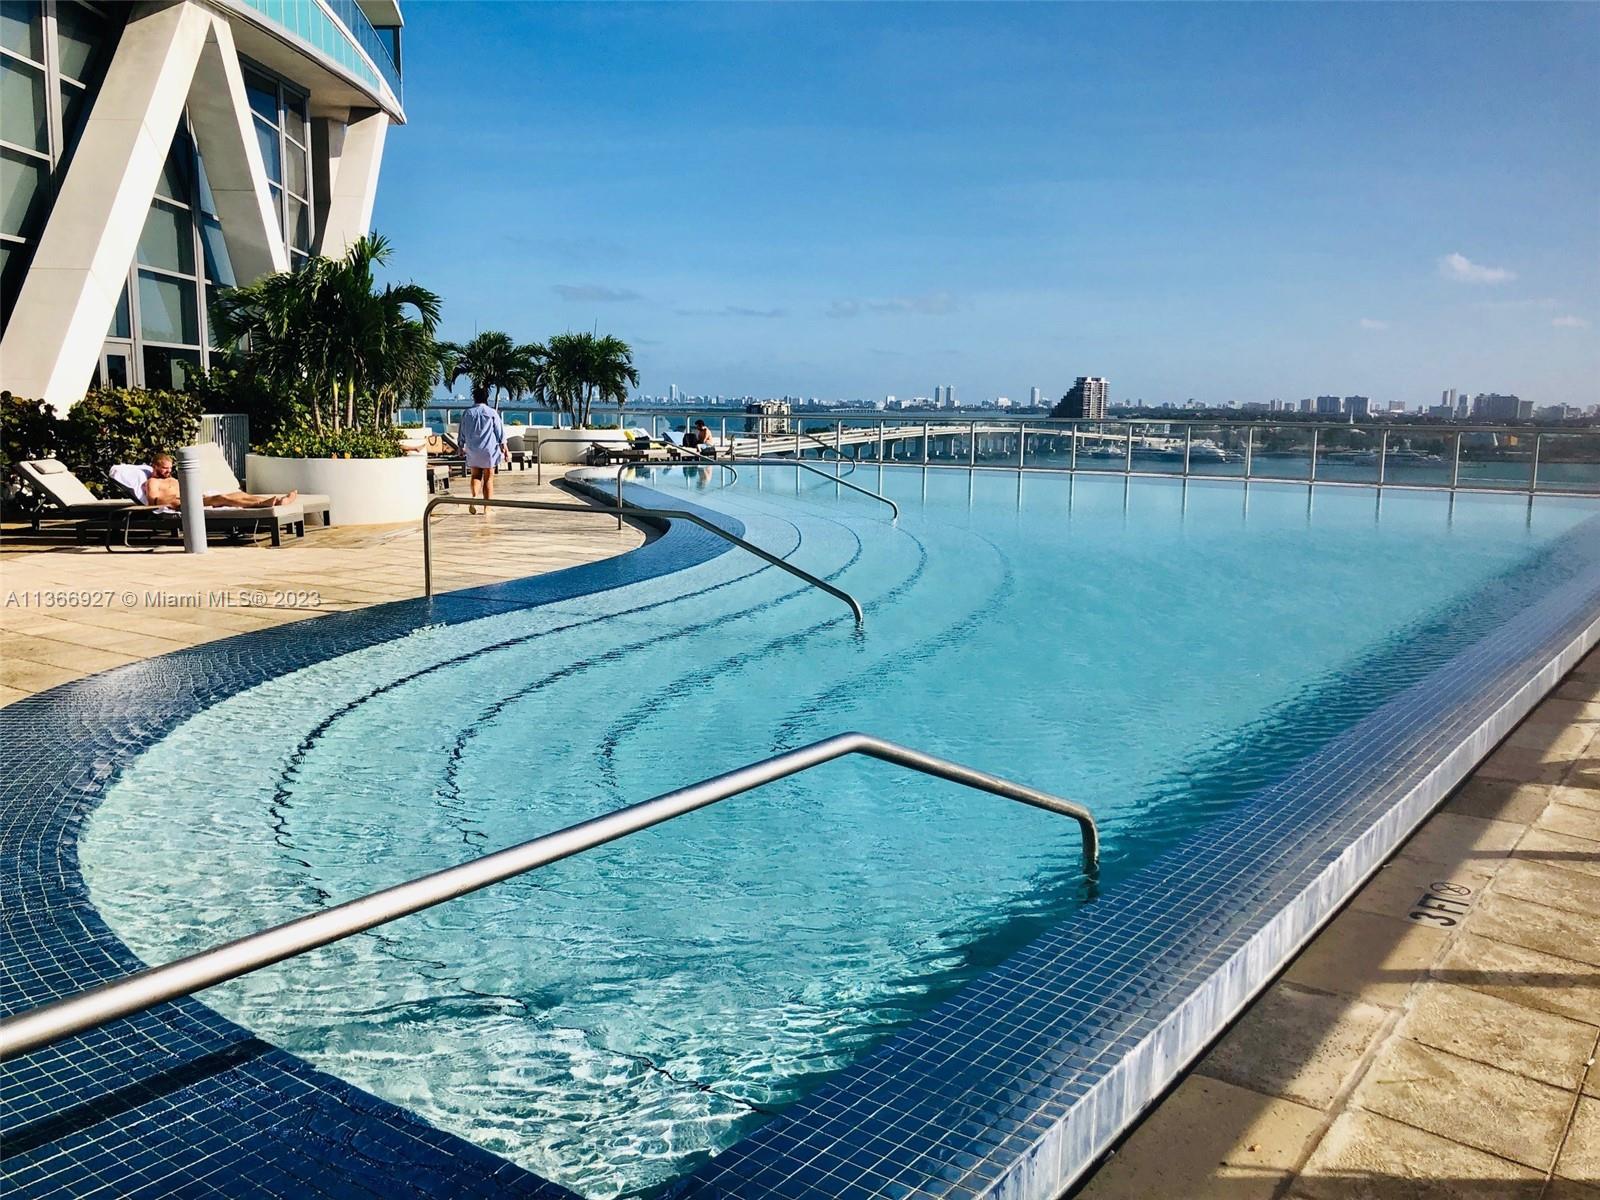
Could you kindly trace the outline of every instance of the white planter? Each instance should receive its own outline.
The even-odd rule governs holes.
[[[308,494],[326,495],[330,499],[329,524],[344,525],[399,523],[419,520],[428,497],[425,455],[408,455],[387,459],[279,458],[251,453],[246,458],[246,486],[253,493],[276,494],[295,490]]]
[[[585,428],[542,428],[538,430],[541,440],[541,461],[547,464],[572,464],[584,461],[589,445],[596,442],[626,448],[628,440],[623,430],[616,428],[595,429]],[[524,436],[525,449],[534,450],[532,430]]]

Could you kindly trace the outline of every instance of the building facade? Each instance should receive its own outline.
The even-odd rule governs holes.
[[[6,0],[0,18],[0,216],[0,387],[66,411],[94,384],[182,389],[214,345],[209,309],[219,289],[299,266],[314,254],[337,255],[369,229],[383,147],[390,123],[402,123],[401,14],[395,0],[195,0],[89,3],[72,0]]]
[[[1053,415],[1074,419],[1105,419],[1109,394],[1108,380],[1100,377],[1078,377],[1073,386],[1065,396]]]
[[[1533,414],[1533,402],[1521,400],[1517,395],[1488,394],[1478,394],[1473,401],[1472,416],[1475,420],[1493,422],[1531,419]]]

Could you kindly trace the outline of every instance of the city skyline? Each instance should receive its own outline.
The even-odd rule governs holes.
[[[964,395],[1062,393],[1085,368],[1110,376],[1125,397],[1262,401],[1328,389],[1419,403],[1453,379],[1546,402],[1592,403],[1600,366],[1600,236],[1591,213],[1600,182],[1600,119],[1587,97],[1600,65],[1600,10],[1589,6],[1235,7],[608,7],[414,6],[411,122],[386,159],[375,224],[404,249],[402,271],[446,295],[446,336],[499,327],[525,337],[553,328],[604,329],[633,343],[644,388],[866,396],[927,391],[934,376]],[[1060,70],[1063,46],[1097,66],[1088,73]],[[464,237],[439,240],[441,212],[464,224]],[[458,131],[472,129],[481,154],[464,164]]]

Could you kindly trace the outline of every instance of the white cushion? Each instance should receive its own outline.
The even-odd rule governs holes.
[[[199,454],[201,490],[206,494],[244,491],[240,482],[229,466],[221,446],[215,443],[204,443],[193,447]]]

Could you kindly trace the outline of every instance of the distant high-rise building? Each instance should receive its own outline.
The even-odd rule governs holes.
[[[1344,411],[1344,403],[1342,398],[1338,396],[1326,395],[1316,397],[1314,412],[1319,415],[1342,415]]]
[[[1108,380],[1101,377],[1078,377],[1073,387],[1052,412],[1051,416],[1072,419],[1104,419],[1106,415],[1109,386]]]
[[[1298,408],[1301,413],[1310,413],[1314,411],[1315,403],[1311,398],[1302,398],[1298,403]]]
[[[1012,407],[1012,402],[1009,397],[1003,396],[998,396],[995,401],[994,404],[997,409],[1008,409]]]
[[[1363,396],[1349,396],[1344,398],[1344,410],[1354,420],[1365,420],[1370,416],[1371,408],[1370,398]]]
[[[1452,404],[1442,403],[1427,408],[1426,413],[1429,417],[1447,419],[1453,419],[1457,410]]]
[[[1040,388],[1036,386],[1030,389],[1030,397],[1029,401],[1030,407],[1037,408],[1041,406],[1042,400],[1042,393]]]
[[[896,396],[892,394],[889,394],[885,396],[882,407],[887,408],[896,406]]]
[[[1457,390],[1453,388],[1447,388],[1442,392],[1441,405],[1455,406],[1457,402]]]
[[[1406,405],[1404,401],[1392,401],[1388,403],[1388,411],[1391,413],[1404,413],[1406,410]]]
[[[1459,419],[1464,420],[1469,417],[1471,404],[1469,397],[1463,392],[1458,395],[1455,406],[1455,416]]]
[[[1533,410],[1533,402],[1520,400],[1516,395],[1480,394],[1473,399],[1472,414],[1474,418],[1490,421],[1498,421],[1524,419],[1531,419]]]
[[[680,398],[680,393],[679,386],[674,383],[669,386],[669,398],[672,403],[676,404]]]

